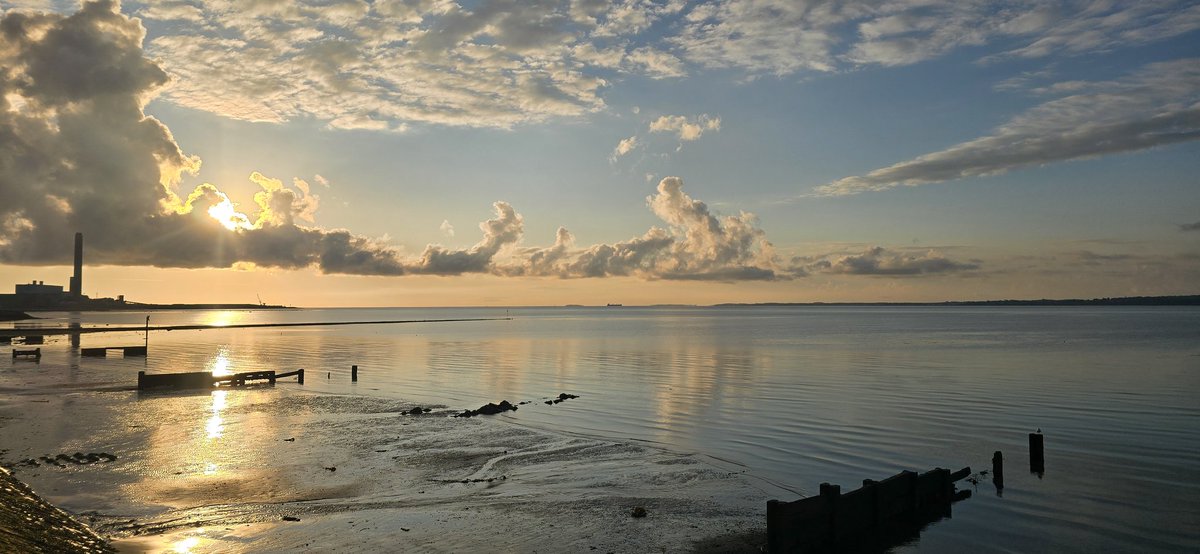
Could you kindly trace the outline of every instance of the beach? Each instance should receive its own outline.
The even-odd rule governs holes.
[[[52,503],[76,513],[123,552],[178,550],[193,552],[278,551],[375,551],[394,548],[448,552],[485,548],[507,551],[688,551],[704,540],[732,551],[758,551],[753,537],[765,540],[763,490],[733,468],[636,444],[611,442],[532,430],[486,417],[453,418],[455,411],[440,406],[420,415],[411,415],[412,403],[308,393],[287,385],[189,395],[144,395],[124,390],[25,391],[10,395],[0,408],[5,445],[21,445],[5,453],[5,462]],[[119,459],[108,463],[25,466],[16,460],[75,450],[119,452]],[[649,516],[633,519],[632,509],[641,506]]]

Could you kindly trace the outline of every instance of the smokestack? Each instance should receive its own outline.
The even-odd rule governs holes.
[[[82,280],[83,258],[83,234],[78,231],[75,235],[74,252],[74,274],[70,280],[70,295],[77,297],[82,296]]]

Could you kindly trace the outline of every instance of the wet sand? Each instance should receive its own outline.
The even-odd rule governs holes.
[[[27,486],[16,479],[6,470],[0,467],[0,552],[44,553],[73,552],[84,554],[106,554],[114,551],[107,542],[86,526],[72,518],[66,513],[43,500]]]
[[[431,412],[411,416],[412,403],[370,397],[314,394],[286,384],[188,395],[148,395],[79,384],[8,392],[0,403],[0,443],[7,446],[2,461],[50,501],[83,518],[122,551],[254,552],[411,550],[449,552],[477,549],[537,552],[757,552],[765,543],[765,501],[779,492],[745,475],[740,467],[699,455],[673,452],[644,443],[610,441],[532,428],[507,415],[454,418],[466,406],[430,406]],[[23,465],[22,459],[76,452],[111,452],[117,460],[97,464]],[[552,409],[534,401],[520,409]],[[632,517],[635,507],[644,507],[647,517]]]

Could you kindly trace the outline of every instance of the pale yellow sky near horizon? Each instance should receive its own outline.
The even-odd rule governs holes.
[[[105,266],[87,266],[84,273],[84,293],[94,297],[114,297],[123,294],[127,300],[152,303],[257,303],[259,295],[265,303],[310,307],[554,306],[567,304],[600,305],[619,302],[626,305],[785,302],[885,302],[1062,298],[1190,294],[1187,282],[1174,283],[1155,290],[1139,289],[1136,283],[1146,276],[1130,276],[1128,288],[1113,291],[1110,280],[1092,286],[1060,275],[1033,275],[1019,281],[998,276],[924,276],[912,278],[814,275],[789,281],[734,283],[657,280],[649,281],[631,277],[611,277],[598,279],[516,278],[485,275],[383,277],[321,274],[315,270],[235,269],[193,269]],[[0,293],[11,293],[15,284],[37,280],[65,286],[72,269],[68,266],[22,266],[0,265]]]

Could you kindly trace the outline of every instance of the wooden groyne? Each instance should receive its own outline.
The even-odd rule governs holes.
[[[891,539],[916,534],[924,525],[950,515],[950,504],[970,496],[970,491],[956,491],[954,483],[970,475],[969,467],[952,473],[949,469],[937,468],[922,474],[907,470],[882,481],[864,480],[862,488],[842,494],[840,486],[822,483],[818,495],[791,502],[769,500],[767,507],[768,547],[770,552],[825,552],[875,546],[888,543]]]
[[[190,372],[159,374],[148,374],[144,371],[138,371],[137,390],[153,390],[157,389],[180,390],[208,389],[219,386],[243,386],[255,382],[266,382],[273,386],[278,379],[295,376],[299,384],[304,384],[304,368],[295,371],[279,373],[273,370],[243,372],[224,375],[215,375],[209,372]]]
[[[12,350],[12,358],[16,359],[19,357],[27,357],[41,360],[41,348],[35,348],[26,350],[16,349]]]
[[[113,347],[92,347],[80,349],[80,355],[84,357],[107,357],[108,350],[121,350],[125,357],[139,356],[143,357],[147,356],[148,346],[115,346]]]

